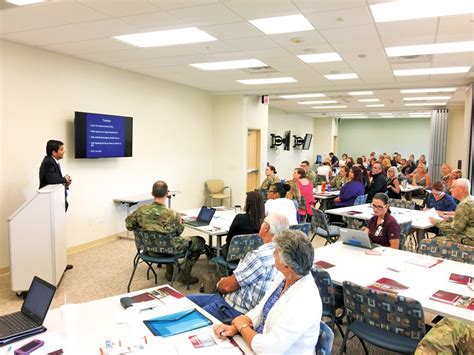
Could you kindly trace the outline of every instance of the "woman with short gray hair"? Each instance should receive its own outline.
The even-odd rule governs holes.
[[[397,168],[392,166],[387,171],[387,193],[390,198],[399,199],[401,199],[401,188],[400,183],[397,176],[398,176],[398,172]]]
[[[292,230],[286,230],[274,236],[273,241],[275,245],[275,266],[278,271],[273,284],[259,304],[245,315],[238,316],[233,320],[232,325],[219,324],[214,327],[214,331],[217,336],[223,338],[240,333],[246,342],[255,353],[282,353],[313,354],[319,333],[319,326],[322,314],[322,305],[318,290],[310,271],[313,263],[314,249],[308,237],[300,231]]]

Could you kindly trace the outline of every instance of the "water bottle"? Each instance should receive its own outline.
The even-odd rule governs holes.
[[[327,192],[331,192],[332,186],[329,184],[327,184],[327,189],[326,187]]]

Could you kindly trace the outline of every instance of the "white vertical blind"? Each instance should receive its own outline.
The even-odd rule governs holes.
[[[446,159],[447,130],[448,111],[447,109],[432,110],[431,123],[430,148],[429,153],[429,172],[432,182],[439,180],[441,175],[440,170],[441,166],[445,163]]]

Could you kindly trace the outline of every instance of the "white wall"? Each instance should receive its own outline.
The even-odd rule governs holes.
[[[167,181],[171,189],[182,190],[182,194],[173,198],[173,209],[186,208],[201,206],[204,195],[204,181],[212,175],[212,98],[207,92],[39,49],[1,40],[1,117],[0,126],[1,152],[0,195],[1,201],[0,268],[8,266],[7,217],[38,190],[38,169],[44,155],[46,141],[51,138],[65,141],[67,153],[62,163],[62,172],[70,174],[73,180],[69,197],[70,206],[67,216],[67,234],[68,248],[114,234],[123,229],[123,211],[112,202],[113,198],[150,192],[153,181],[160,179]],[[132,158],[118,158],[91,160],[73,159],[73,118],[75,110],[113,114],[120,114],[134,117],[134,142]]]
[[[446,153],[446,162],[452,166],[453,168],[457,168],[457,164],[458,160],[463,160],[463,167],[466,168],[467,162],[465,159],[465,152],[463,146],[462,132],[464,131],[464,109],[449,109],[448,114],[447,142]],[[463,171],[466,172],[467,170]]]
[[[333,148],[333,138],[336,134],[337,137],[337,126],[334,119],[329,117],[328,118],[324,117],[325,118],[314,118],[314,149],[315,155],[321,155],[324,160],[328,155],[331,151],[336,151]],[[335,153],[337,156],[337,151]]]
[[[269,109],[268,132],[268,137],[272,133],[282,136],[285,131],[291,130],[291,138],[290,151],[285,151],[281,145],[278,149],[272,149],[268,148],[268,160],[270,164],[275,166],[279,177],[287,179],[292,177],[292,173],[295,167],[298,167],[301,161],[307,160],[311,163],[314,162],[315,157],[314,153],[315,139],[314,135],[310,150],[293,149],[293,134],[302,137],[307,133],[312,133],[315,131],[314,118],[301,115],[289,114],[277,109],[271,108]],[[271,144],[269,137],[267,148]]]
[[[347,119],[341,120],[338,126],[338,150],[339,157],[344,153],[356,158],[362,155],[367,155],[374,150],[377,154],[385,152],[391,154],[398,151],[405,158],[412,152],[417,159],[420,154],[425,154],[428,161],[430,130],[430,118],[408,118],[406,119]]]

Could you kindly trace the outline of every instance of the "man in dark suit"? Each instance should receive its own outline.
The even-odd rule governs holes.
[[[40,181],[39,188],[43,187],[50,184],[65,184],[65,207],[67,212],[68,207],[67,196],[67,191],[72,181],[69,175],[62,176],[61,169],[59,164],[59,160],[63,158],[65,151],[63,142],[55,140],[48,140],[46,147],[46,155],[43,160],[39,170],[39,179]]]

